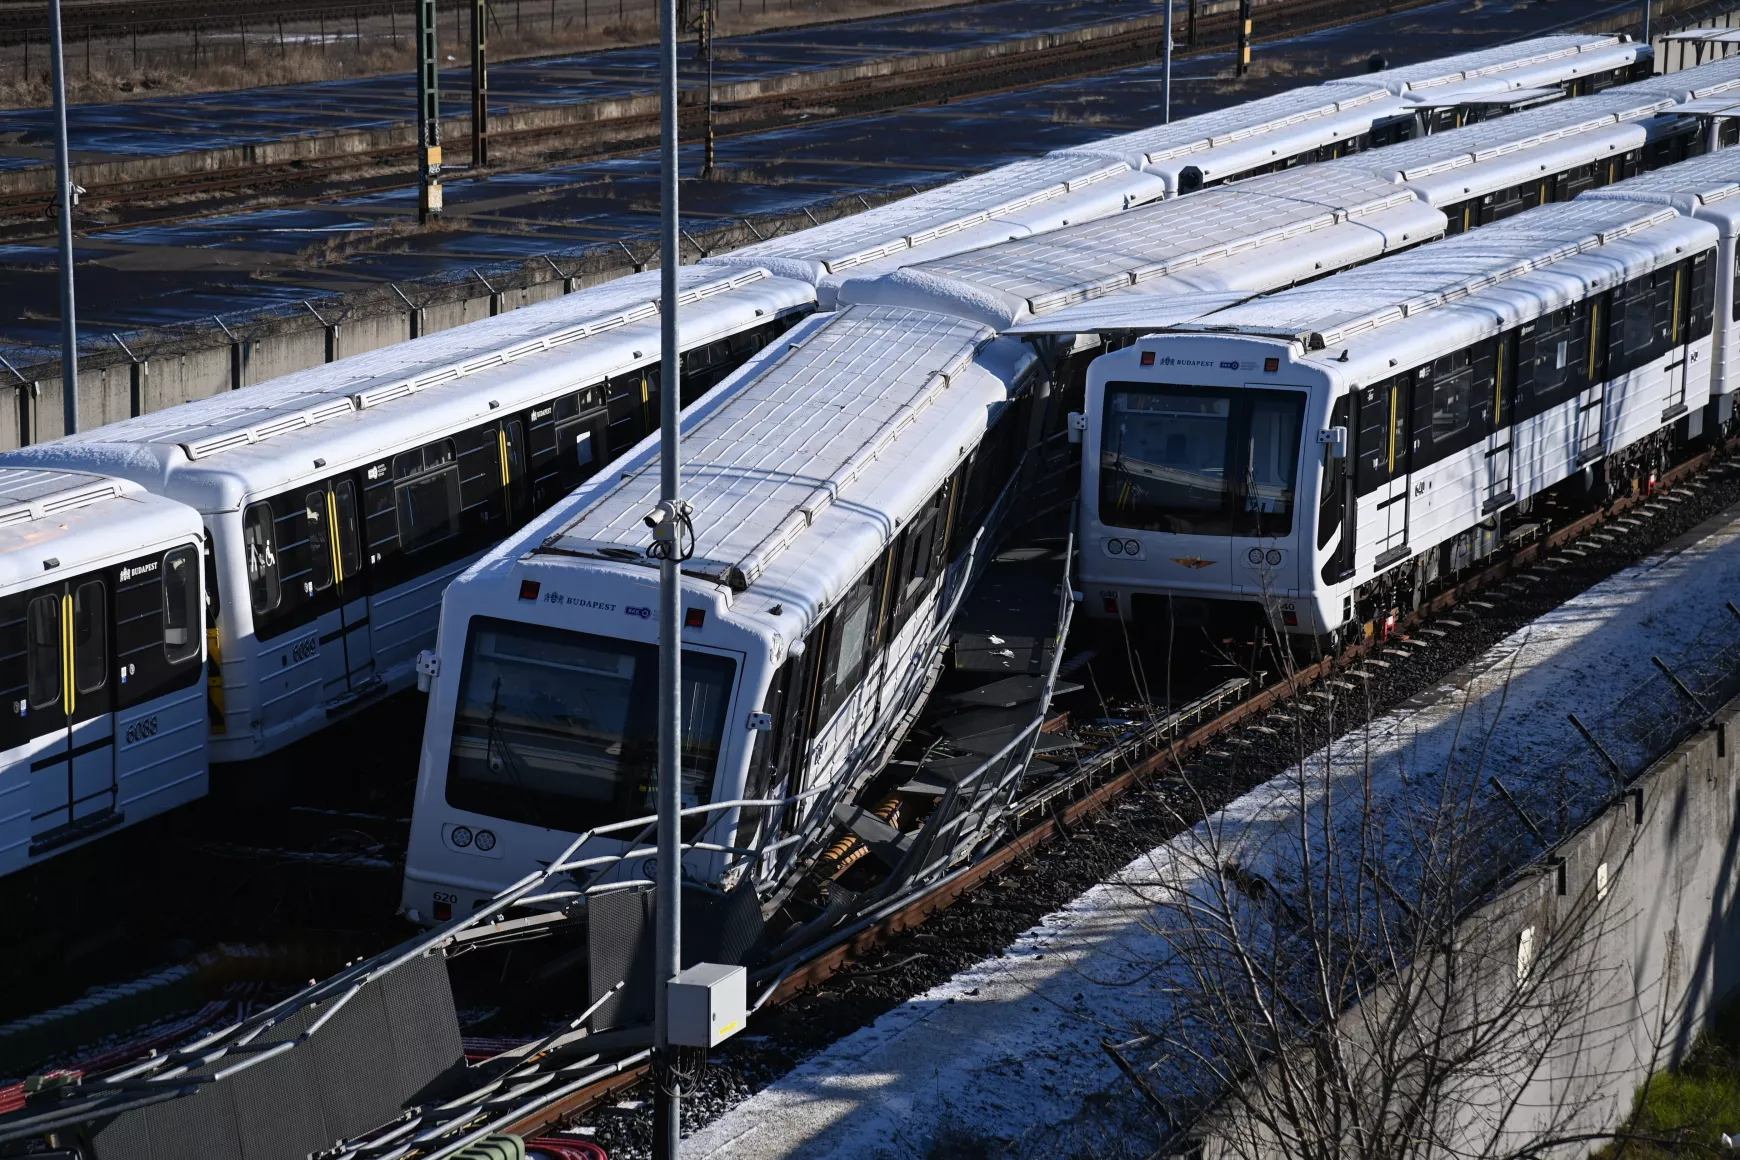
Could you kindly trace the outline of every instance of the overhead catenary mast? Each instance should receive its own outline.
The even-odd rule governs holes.
[[[50,0],[49,9],[58,202],[61,328],[62,332],[62,383],[64,432],[72,435],[79,430],[78,405],[78,367],[72,243],[72,208],[77,201],[70,175],[66,93],[60,0]]]
[[[677,1160],[680,1131],[680,1082],[671,1035],[669,987],[681,969],[680,822],[681,603],[679,561],[685,515],[679,492],[680,357],[677,328],[679,251],[678,192],[677,46],[678,16],[676,0],[660,0],[661,367],[660,382],[661,483],[659,508],[649,520],[655,527],[654,551],[659,557],[659,692],[656,797],[657,827],[654,1037],[655,1075],[653,1152],[656,1160]]]

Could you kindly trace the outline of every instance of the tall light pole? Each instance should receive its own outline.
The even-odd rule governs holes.
[[[1172,67],[1174,51],[1173,16],[1173,0],[1166,0],[1164,18],[1165,27],[1164,38],[1164,56],[1162,82],[1162,119],[1165,124],[1170,124],[1171,89],[1172,85]]]
[[[681,1089],[670,1032],[668,986],[681,969],[680,729],[681,701],[681,600],[679,562],[683,523],[679,486],[680,353],[678,348],[677,307],[679,266],[677,53],[678,17],[676,0],[660,0],[661,242],[661,372],[660,376],[661,496],[655,528],[655,550],[659,550],[659,695],[656,796],[657,830],[654,1054],[655,1058],[654,1160],[678,1160]]]
[[[50,0],[49,11],[58,198],[61,326],[62,332],[62,381],[64,428],[66,435],[78,432],[78,360],[75,309],[72,236],[72,210],[76,201],[70,176],[63,41],[60,0]]]

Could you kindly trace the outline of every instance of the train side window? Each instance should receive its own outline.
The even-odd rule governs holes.
[[[269,504],[257,503],[247,507],[244,519],[244,550],[253,611],[257,614],[271,611],[279,606],[281,598],[275,543],[274,517]]]
[[[459,534],[459,473],[453,439],[445,439],[395,457],[393,467],[399,536],[404,551],[409,554],[423,550]]]
[[[876,650],[882,570],[879,564],[868,569],[847,593],[830,618],[824,669],[823,705],[818,720],[823,723],[830,719],[862,680],[869,660]]]
[[[106,685],[109,666],[107,641],[108,629],[106,592],[102,581],[96,580],[79,584],[73,595],[73,675],[77,693],[94,694]]]
[[[162,568],[163,642],[166,659],[173,665],[180,664],[198,656],[200,648],[199,565],[196,549],[185,546],[171,550],[164,555]]]
[[[327,509],[327,489],[323,486],[307,492],[304,498],[304,516],[306,523],[309,558],[310,593],[327,591],[334,582],[332,538]]]
[[[61,647],[61,598],[57,595],[44,594],[31,599],[27,609],[27,683],[29,708],[37,710],[54,707],[61,698],[63,669]]]
[[[333,508],[336,519],[333,534],[336,540],[339,566],[343,575],[347,580],[359,573],[361,568],[359,531],[355,484],[349,480],[340,480],[332,486]]]
[[[1732,276],[1733,299],[1731,306],[1731,320],[1740,322],[1740,252],[1737,252],[1735,268]]]
[[[1710,334],[1713,326],[1716,251],[1712,250],[1694,256],[1687,262],[1688,272],[1687,316],[1685,328],[1685,341],[1695,341]]]
[[[1399,452],[1396,427],[1406,409],[1398,403],[1405,376],[1396,376],[1358,390],[1357,398],[1357,432],[1355,438],[1356,467],[1355,473],[1357,494],[1364,495],[1387,483],[1395,472]]]
[[[899,620],[903,624],[911,612],[930,590],[936,579],[939,542],[945,532],[949,490],[945,482],[913,518],[901,536],[902,549],[895,594],[900,604]]]

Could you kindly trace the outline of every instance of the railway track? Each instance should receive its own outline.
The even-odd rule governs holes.
[[[1093,41],[968,63],[945,70],[925,70],[865,78],[797,94],[785,93],[715,107],[715,127],[720,136],[742,136],[797,122],[818,124],[890,109],[995,95],[1049,82],[1126,68],[1153,60],[1163,48],[1162,30],[1147,28]],[[117,221],[81,228],[85,235],[107,228],[188,220],[229,207],[263,208],[284,202],[354,196],[401,187],[416,175],[414,148],[407,143],[322,158],[220,169],[194,175],[91,182],[80,203],[86,213],[124,212]],[[491,166],[494,173],[613,157],[641,151],[657,141],[656,113],[555,127],[493,128],[489,138],[496,157],[511,164]],[[1264,9],[1258,28],[1266,36],[1297,36],[1422,6],[1431,0],[1286,0]],[[50,199],[39,193],[0,194],[0,230],[13,239],[34,236],[35,225],[49,225]],[[1236,39],[1235,14],[1222,13],[1199,20],[1197,45],[1178,48],[1180,60],[1232,46]],[[683,133],[694,136],[704,128],[706,107],[693,103],[678,111]]]
[[[1440,593],[1395,625],[1387,640],[1379,636],[1265,683],[1260,674],[1227,680],[1175,712],[1140,720],[1091,720],[1074,728],[1085,751],[1075,768],[1017,800],[1010,816],[1010,837],[983,858],[925,891],[875,912],[756,990],[772,988],[747,1037],[727,1045],[700,1077],[699,1109],[722,1109],[760,1081],[774,1079],[805,1053],[842,1036],[896,1004],[998,950],[1044,915],[1177,830],[1177,820],[1209,813],[1298,758],[1293,742],[1314,746],[1328,739],[1331,723],[1318,719],[1318,733],[1280,739],[1261,722],[1329,683],[1364,676],[1371,711],[1382,711],[1421,691],[1515,628],[1740,500],[1740,469],[1726,458],[1740,439],[1665,470],[1654,489],[1590,512],[1565,512],[1496,561]],[[600,1142],[633,1155],[645,1113],[631,1097],[648,1072],[644,1059],[632,1056],[545,1090],[547,1098],[497,1127],[529,1138],[587,1117],[600,1125]],[[1526,586],[1531,599],[1494,612],[1494,589],[1552,559],[1571,565],[1574,546],[1580,571],[1554,571],[1552,583]],[[1618,521],[1629,542],[1595,549],[1577,542]],[[1404,660],[1378,661],[1380,654],[1406,639],[1433,643]],[[1077,711],[1092,712],[1094,701],[1084,692]],[[1260,743],[1240,749],[1240,733]]]
[[[1610,554],[1609,565],[1563,591],[1537,594],[1536,603],[1557,604],[1740,500],[1740,470],[1726,459],[1740,444],[1739,438],[1666,470],[1650,491],[1621,499],[1541,533],[1422,604],[1389,630],[1273,681],[1232,680],[1178,710],[1109,737],[1071,773],[1017,801],[1012,812],[1013,835],[985,858],[839,936],[777,982],[758,1017],[803,1026],[811,1022],[831,982],[896,971],[927,955],[910,952],[912,935],[961,909],[985,888],[1033,862],[1046,848],[1075,841],[1131,799],[1181,781],[1188,765],[1229,755],[1212,747],[1343,675],[1372,680],[1378,655],[1402,639],[1443,641],[1447,634],[1439,627],[1432,637],[1412,635],[1436,621],[1458,630],[1470,628],[1476,606],[1485,606],[1490,630],[1432,657],[1430,653],[1413,654],[1425,667],[1374,696],[1371,711],[1381,713],[1436,682],[1498,638],[1546,609],[1532,607],[1502,618],[1477,597],[1549,560],[1596,530],[1628,516],[1654,517],[1626,551]],[[504,1129],[527,1138],[557,1130],[630,1094],[650,1073],[649,1062],[612,1069]],[[1298,755],[1282,752],[1224,778],[1216,800],[1172,801],[1173,816],[1209,813],[1279,770]],[[642,1109],[627,1106],[609,1111],[602,1142],[636,1152]],[[1063,900],[1038,893],[1011,909],[1003,928],[1011,938]],[[914,971],[903,991],[915,995],[954,972],[946,967],[940,972]],[[742,1083],[726,1080],[731,1096],[703,1092],[703,1103],[725,1105],[742,1095]],[[1132,855],[1155,844],[1151,830],[1122,845]],[[867,1022],[896,1002],[883,996],[861,1020]],[[775,1076],[782,1066],[733,1068]],[[803,1008],[783,1020],[780,1007]],[[1122,866],[1124,849],[1109,860]],[[1196,798],[1195,786],[1182,796]]]

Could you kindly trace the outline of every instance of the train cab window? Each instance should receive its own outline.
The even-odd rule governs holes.
[[[450,806],[498,818],[576,832],[653,813],[657,739],[658,648],[649,643],[481,617],[472,620],[455,710],[445,794]],[[734,660],[685,648],[682,657],[682,767],[680,796],[684,808],[707,804],[711,795],[736,673]]]
[[[253,611],[257,614],[276,609],[282,600],[278,573],[273,512],[268,504],[258,503],[248,507],[244,519],[244,551]]]
[[[76,691],[80,694],[94,694],[107,684],[108,666],[106,593],[102,581],[90,581],[78,585],[73,594],[73,674]]]
[[[1261,536],[1283,536],[1290,533],[1305,395],[1295,392],[1250,391],[1248,422],[1242,457],[1242,517],[1235,525],[1239,534]]]
[[[164,555],[162,568],[163,640],[166,659],[172,664],[180,664],[197,656],[200,650],[200,624],[199,564],[196,550],[192,546],[173,549]]]
[[[1231,392],[1188,388],[1108,383],[1101,446],[1099,510],[1101,521],[1109,525],[1187,534],[1226,534],[1230,530],[1227,516],[1233,407]]]
[[[63,673],[61,639],[61,599],[59,595],[43,594],[31,600],[27,609],[27,683],[29,708],[39,710],[55,706],[61,698]]]
[[[330,523],[327,507],[328,491],[324,486],[308,491],[304,498],[304,514],[309,554],[309,581],[311,593],[325,591],[332,586],[334,578],[334,561]]]
[[[415,553],[458,535],[460,510],[459,477],[454,442],[448,438],[396,456],[393,461],[399,537],[405,553]]]

